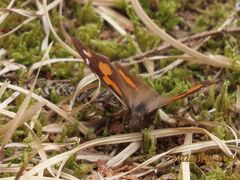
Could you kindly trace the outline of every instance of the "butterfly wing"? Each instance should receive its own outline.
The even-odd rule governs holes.
[[[110,62],[109,58],[100,54],[95,53],[76,38],[72,37],[72,42],[81,57],[95,75],[100,79],[102,83],[104,83],[107,88],[109,88],[122,103],[125,107],[126,105],[126,101],[125,97],[124,97],[119,84],[119,77],[117,72],[115,68]]]
[[[178,95],[169,97],[160,96],[157,92],[148,85],[141,79],[136,76],[134,76],[127,72],[120,64],[116,63],[115,64],[116,68],[118,72],[121,77],[120,85],[124,91],[122,92],[124,96],[128,101],[128,105],[133,112],[139,112],[144,116],[150,113],[163,106],[185,97],[198,91],[203,88],[208,86],[216,82],[216,80],[214,81],[207,81],[191,88],[187,91]],[[132,84],[134,83],[135,85]]]
[[[119,64],[118,63],[114,63],[116,69],[121,77],[120,85],[122,88],[123,97],[124,96],[126,100],[127,98],[128,105],[132,111],[133,112],[139,112],[144,116],[150,113],[159,107],[160,104],[167,104],[168,101],[169,103],[170,98],[161,96],[141,79],[140,78],[129,73]]]
[[[196,86],[190,89],[186,92],[175,96],[169,97],[165,97],[161,96],[141,79],[136,76],[132,75],[125,70],[121,65],[117,63],[111,64],[111,63],[108,57],[98,54],[94,52],[83,44],[76,38],[72,38],[73,44],[82,58],[92,71],[115,95],[126,107],[133,112],[139,113],[144,116],[163,106],[171,103],[177,100],[187,96],[215,82],[215,81],[211,82],[207,82]]]

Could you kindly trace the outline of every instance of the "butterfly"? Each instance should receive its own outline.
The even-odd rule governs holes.
[[[109,58],[100,54],[96,53],[83,44],[83,43],[76,38],[72,36],[72,42],[81,57],[88,66],[92,72],[96,75],[105,86],[113,92],[113,93],[120,101],[131,113],[131,118],[129,124],[130,128],[134,131],[137,131],[145,126],[148,122],[144,121],[144,118],[148,115],[154,112],[158,109],[163,106],[171,103],[177,100],[187,96],[197,91],[214,83],[216,81],[207,81],[191,88],[187,91],[178,95],[170,97],[165,97],[161,96],[141,79],[138,77],[129,73],[118,63],[111,63]]]

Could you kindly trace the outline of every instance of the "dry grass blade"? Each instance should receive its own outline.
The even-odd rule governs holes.
[[[38,16],[35,12],[29,11],[25,11],[27,10],[13,8],[9,9],[4,8],[0,8],[0,12],[10,12],[18,14],[22,16],[28,17],[39,16],[39,14]]]
[[[59,58],[55,59],[49,59],[43,62],[42,65],[43,66],[55,63],[64,62],[82,62],[82,59],[68,58]],[[28,73],[28,77],[30,77],[34,70],[38,69],[40,67],[41,63],[42,62],[37,62],[33,64],[29,69]]]
[[[6,115],[7,116],[11,118],[15,118],[16,113],[9,111],[8,110],[0,109],[0,114]],[[1,129],[0,131],[1,132]],[[1,136],[1,133],[0,134]]]
[[[236,105],[235,106],[237,110],[240,110],[240,87],[238,84],[236,94]]]
[[[9,61],[2,61],[1,64],[3,64],[5,66],[0,72],[0,76],[6,73],[11,71],[15,71],[21,68],[25,69],[27,68],[23,65],[17,63],[11,62],[11,60]]]
[[[115,144],[140,141],[142,140],[142,134],[140,133],[133,133],[131,134],[127,134],[110,136],[110,137],[101,138],[86,142],[71,150],[55,156],[50,158],[47,160],[37,165],[25,174],[24,173],[23,178],[28,178],[32,176],[47,167],[57,164],[62,161],[69,158],[71,155],[83,149],[94,146],[111,144]],[[219,140],[215,140],[218,138],[215,138],[214,141],[205,142],[199,143],[195,143],[193,144],[180,146],[163,153],[152,158],[141,164],[135,168],[125,174],[123,175],[125,175],[138,169],[153,162],[162,157],[170,153],[176,153],[190,151],[195,149],[198,150],[202,148],[217,147],[218,147],[218,143],[214,142],[219,141],[224,144],[220,146],[221,149],[223,145],[227,147],[221,150],[229,152],[225,149],[227,149],[230,151],[229,156],[231,152],[225,144],[226,142],[230,142],[232,141],[228,141],[224,142]],[[195,133],[206,134],[207,130],[200,128],[194,128],[188,127],[186,128],[173,128],[150,131],[149,134],[150,135],[157,138],[162,137],[174,136],[182,134],[191,133]],[[116,178],[115,176],[113,179]]]
[[[150,164],[167,155],[172,154],[181,153],[191,151],[198,151],[210,149],[214,149],[217,148],[216,143],[213,141],[205,141],[207,142],[193,143],[189,145],[185,145],[179,146],[175,148],[171,149],[153,157],[147,160],[141,164],[127,172],[114,176],[105,179],[110,180],[125,176],[126,175],[142,168]],[[238,148],[234,146],[234,149],[239,152],[240,152],[240,148]],[[230,140],[231,141],[227,141],[224,143],[230,143],[235,142]],[[240,139],[237,140],[240,141]]]
[[[50,30],[49,24],[48,24],[46,16],[43,14],[43,16],[41,17],[43,25],[43,29],[45,34],[45,36],[42,42],[41,49],[43,51],[47,49],[49,40]],[[38,1],[36,1],[38,9],[41,11],[41,10],[44,11],[43,5]]]
[[[3,58],[7,53],[7,52],[4,48],[0,48],[0,57]]]
[[[171,55],[167,56],[163,55],[165,56],[157,55],[159,56],[150,56],[150,57],[139,60],[135,61],[137,60],[133,60],[130,62],[126,63],[122,63],[123,66],[128,66],[134,64],[145,62],[150,61],[157,61],[164,60],[175,59],[179,58],[183,59],[187,61],[192,61],[195,59],[191,56],[183,55]]]
[[[5,92],[7,88],[10,83],[10,82],[5,81],[2,85],[0,89],[0,99],[4,93]]]
[[[14,117],[14,120],[11,121],[2,127],[0,129],[0,135],[4,135],[5,134],[2,144],[2,149],[6,145],[11,138],[14,133],[15,129],[20,126],[26,121],[33,117],[39,109],[40,109],[46,104],[43,102],[39,102],[37,103],[29,108],[30,109],[25,110],[23,114],[22,113],[20,118],[17,113]],[[15,120],[16,118],[17,120],[17,121]]]
[[[68,113],[57,106],[49,101],[36,94],[32,93],[32,98],[36,99],[37,101],[41,101],[45,102],[47,107],[48,107],[54,111],[65,119],[72,123],[74,122],[74,121],[73,117],[68,114]],[[9,84],[8,87],[9,88],[13,90],[18,91],[24,94],[29,94],[29,91],[25,89],[21,88],[20,87]],[[89,131],[89,129],[83,125],[84,124],[79,123],[79,129],[83,134],[87,134]],[[0,86],[3,86],[4,83],[1,83],[0,81]]]
[[[95,0],[92,2],[94,4],[92,5],[101,6],[114,7],[116,4],[116,0]],[[77,2],[84,4],[88,2],[85,0],[78,0]]]
[[[77,87],[72,99],[71,98],[69,106],[71,110],[72,108],[74,103],[77,96],[79,92],[80,91],[85,87],[95,81],[98,78],[92,73],[90,74],[89,75],[84,77],[79,83],[77,86]],[[96,98],[99,93],[100,89],[100,82],[99,80],[99,84],[95,94],[88,103],[83,105],[82,107],[85,106],[91,102]]]
[[[28,178],[30,179],[28,180],[66,180],[64,179],[54,178],[46,177],[32,176]],[[15,180],[15,176],[13,177],[1,178],[1,180]],[[24,179],[20,177],[20,180],[24,180]]]
[[[40,156],[43,161],[47,160],[47,156],[42,145],[40,140],[33,130],[29,127],[27,123],[25,123],[25,125],[29,130],[33,138],[33,140],[37,147],[37,150]],[[47,168],[50,173],[54,178],[55,176],[53,170],[52,171],[51,167],[49,167]]]
[[[159,159],[162,157],[166,156],[168,154],[172,153],[172,150],[173,152],[175,148],[170,150],[169,150],[156,156],[154,156],[154,157],[147,160],[143,163],[134,168],[127,172],[121,174],[106,178],[108,180],[112,180],[125,176],[130,173],[135,171],[145,166],[146,166]]]
[[[228,148],[224,142],[224,141],[221,140],[213,134],[204,129],[203,129],[206,134],[218,145],[221,150],[223,150],[223,152],[230,156],[233,155],[229,148]]]
[[[63,124],[48,124],[50,125],[43,126],[42,129],[43,133],[44,132],[59,133],[62,132],[63,128]]]
[[[32,21],[38,17],[34,16],[32,17],[30,17],[25,20],[20,24],[10,31],[0,36],[0,39],[9,35],[13,33],[19,29],[24,25]],[[47,11],[53,8],[62,1],[60,0],[55,0],[55,1],[49,4],[46,9],[47,9]],[[41,11],[36,12],[36,14],[42,15],[43,13],[42,9]],[[0,19],[0,23],[1,25],[1,21]]]
[[[162,121],[163,121],[170,124],[176,124],[176,120],[173,118],[172,118],[160,108],[159,110],[158,108],[158,114]]]
[[[45,14],[48,25],[52,33],[55,38],[60,44],[60,46],[61,44],[63,48],[64,47],[67,52],[68,50],[68,52],[76,57],[79,57],[79,54],[67,45],[58,35],[54,29],[54,27],[52,25],[48,12],[49,10],[47,8],[47,2],[48,1],[44,0],[43,1],[44,14]]]
[[[35,19],[37,18],[35,17],[32,17],[28,18],[21,23],[21,24],[17,26],[13,29],[6,33],[0,36],[0,39],[5,37],[11,34],[12,34],[22,27],[24,25],[34,20]]]
[[[110,167],[114,167],[119,165],[134,153],[141,147],[141,142],[134,142],[130,144],[123,150],[118,154],[111,159],[106,163],[106,166]]]
[[[239,133],[233,129],[233,128],[228,125],[224,123],[219,122],[215,122],[209,121],[211,122],[207,121],[203,121],[201,122],[200,123],[200,124],[205,125],[207,125],[211,127],[215,127],[221,125],[219,126],[224,126],[228,128],[232,134],[233,135],[233,139],[234,137],[236,141],[235,143],[237,147],[238,146],[238,142],[237,141],[238,137],[237,133]]]
[[[199,61],[199,62],[207,64],[214,66],[221,67],[225,67],[229,68],[231,64],[230,65],[230,61],[220,61],[213,58],[211,58],[203,54],[202,54],[195,50],[190,48],[187,46],[176,40],[166,33],[155,24],[148,16],[144,11],[141,6],[139,2],[136,0],[131,0],[131,2],[135,11],[139,17],[149,29],[156,33],[158,36],[170,44],[174,47],[184,52],[185,53],[190,55],[198,59]]]
[[[106,10],[100,8],[96,8],[95,11],[104,19],[118,32],[122,35],[124,36],[128,34],[127,33],[123,27],[117,22],[115,18],[113,18],[110,14],[106,13]]]
[[[76,159],[77,157],[77,160],[86,160],[90,162],[97,162],[99,160],[104,160],[108,161],[112,159],[113,157],[110,155],[104,155],[97,153],[99,154],[95,153],[81,153],[81,152],[77,155]]]
[[[5,14],[0,14],[0,24],[6,19],[9,13],[3,13]],[[11,1],[7,7],[7,9],[10,9],[13,5],[15,2],[15,0],[11,0]]]
[[[26,111],[32,97],[32,93],[35,87],[36,82],[41,69],[41,65],[40,68],[39,68],[36,76],[28,94],[21,105],[20,106],[15,117],[12,121],[13,122],[12,126],[8,129],[6,134],[4,137],[1,147],[1,149],[3,149],[5,145],[9,142],[15,131],[21,124],[29,118],[24,119],[25,116],[31,114],[32,116],[32,112],[34,113],[33,116],[37,111],[37,110],[41,108],[41,107],[46,104],[42,102],[38,102],[34,107],[27,109],[32,111],[29,112],[29,114],[25,113],[28,111]],[[52,46],[52,43],[51,43],[45,53],[43,57],[42,61],[44,61],[46,54],[47,56]],[[32,110],[36,110],[35,112]],[[36,108],[38,109],[33,109]]]
[[[188,162],[181,162],[180,169],[180,174],[179,172],[180,179],[189,180],[190,180],[190,168],[189,164],[191,163]],[[192,143],[192,139],[193,137],[192,133],[188,133],[190,134],[185,134],[185,137],[184,144],[190,144]],[[182,153],[183,156],[187,156],[185,155],[191,156],[191,152],[189,151],[190,152],[186,152]]]
[[[133,23],[127,18],[121,14],[114,10],[108,7],[100,6],[97,8],[102,11],[103,12],[104,12],[116,20],[118,23],[119,24],[125,28],[123,29],[126,29],[130,31],[134,31]]]
[[[7,107],[8,105],[9,104],[17,98],[20,94],[19,92],[15,92],[3,102],[0,104],[0,109],[3,109]]]

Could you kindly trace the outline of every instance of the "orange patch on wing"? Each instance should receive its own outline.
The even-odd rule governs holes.
[[[135,88],[133,89],[137,88],[137,85],[124,73],[120,68],[119,71],[119,72],[122,77],[127,83],[129,85],[133,88]]]
[[[114,91],[119,95],[122,97],[123,97],[123,95],[120,90],[116,83],[113,81],[112,80],[109,76],[112,75],[113,72],[111,68],[108,64],[101,62],[100,62],[98,66],[100,70],[104,75],[102,78],[105,83],[109,86],[111,86]]]
[[[110,66],[108,64],[100,62],[99,64],[99,68],[104,75],[107,76],[112,74],[113,73]]]
[[[169,102],[172,102],[182,98],[191,94],[198,91],[198,90],[202,89],[205,85],[203,84],[199,84],[201,85],[197,85],[193,87],[184,93],[181,94],[172,98],[171,98]]]
[[[120,90],[116,84],[116,83],[111,80],[108,76],[104,76],[103,79],[103,80],[106,84],[111,86],[115,91],[116,93],[122,97],[123,97],[123,96]]]

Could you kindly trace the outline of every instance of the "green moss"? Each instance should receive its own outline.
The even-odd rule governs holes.
[[[156,35],[147,31],[147,30],[142,27],[138,26],[135,26],[135,35],[139,46],[142,51],[145,51],[153,48],[159,45],[161,41],[159,37]]]
[[[100,21],[101,19],[95,12],[92,6],[92,0],[89,0],[88,3],[87,2],[83,8],[80,6],[76,6],[76,17],[79,23],[79,24],[84,25],[86,25],[88,23],[96,23]]]
[[[126,42],[124,43],[120,43],[115,40],[91,40],[91,44],[96,48],[99,53],[104,55],[108,57],[112,60],[120,59],[121,58],[125,58],[135,54],[136,52],[136,48],[131,38],[126,38]]]
[[[64,47],[58,43],[54,43],[51,49],[49,54],[51,58],[68,58],[70,54],[69,53],[68,51],[64,49]]]
[[[230,177],[233,179],[231,180],[239,180],[240,178],[240,173],[239,172],[235,172],[233,173],[232,173]]]
[[[70,169],[73,170],[73,175],[80,178],[91,171],[95,166],[94,164],[86,163],[78,163],[76,157],[76,155],[71,155],[73,156],[70,156],[65,165],[65,167]]]
[[[51,10],[51,12],[50,16],[51,22],[53,26],[54,27],[56,28],[60,26],[61,19],[64,23],[65,17],[66,16],[60,16],[59,11],[59,9],[57,8],[55,8]],[[50,35],[50,38],[55,40],[54,35],[53,37],[51,33]],[[62,31],[60,31],[59,30],[58,35],[61,35]]]
[[[6,173],[1,173],[0,176],[2,178],[10,177],[14,175],[12,173],[8,173],[4,172]]]
[[[240,77],[239,75],[240,65],[239,66],[240,60],[240,52],[239,48],[240,48],[238,43],[235,41],[232,42],[228,41],[227,41],[225,45],[224,51],[224,55],[228,57],[232,60],[232,69],[237,76],[237,77],[236,76],[237,80],[239,80],[238,76],[239,78]],[[234,78],[235,80],[235,77]]]
[[[5,157],[12,157],[14,155],[15,149],[13,148],[7,148],[4,153],[5,153]]]
[[[223,180],[227,179],[227,175],[224,171],[224,170],[217,166],[217,167],[212,168],[210,172],[206,174],[206,175],[205,179],[207,180],[211,180],[215,179],[219,180]]]
[[[8,49],[8,58],[11,59],[15,59],[15,61],[21,64],[28,65],[30,65],[41,60],[43,53],[42,51],[41,53],[41,43],[44,36],[41,25],[39,21],[35,21],[26,25],[25,25],[23,29],[21,29],[22,33],[19,33],[13,34],[5,38],[1,39],[0,40],[0,46],[6,49]]]
[[[124,10],[127,5],[128,1],[124,0],[115,0],[115,6],[116,8]]]
[[[144,10],[148,13],[152,12],[151,11],[151,2],[153,1],[149,0],[139,0],[140,3]]]
[[[78,129],[79,121],[75,120],[73,124],[67,126],[67,134],[68,138],[70,136],[76,136],[77,132],[78,134]]]
[[[181,7],[181,0],[164,0],[158,1],[144,0],[140,0],[140,2],[146,13],[155,21],[162,26],[168,30],[172,29],[182,21],[180,17],[181,16],[178,16],[177,12]]]
[[[0,8],[6,8],[8,4],[6,4],[8,3],[4,1],[6,0],[2,0],[1,2],[0,0]]]
[[[1,102],[5,101],[5,100],[11,96],[14,92],[13,90],[9,89],[7,89],[3,94],[0,99]]]
[[[216,102],[215,100],[215,104],[216,112],[219,112],[228,113],[230,105],[230,102],[228,92],[228,88],[229,82],[227,81],[225,82],[224,82],[221,92],[217,97]]]
[[[160,94],[164,96],[173,96],[186,91],[193,86],[189,83],[188,79],[193,76],[194,73],[191,71],[187,69],[182,68],[178,68],[171,71],[169,71],[167,75],[165,75],[158,79],[154,79],[152,80],[146,79],[149,84]],[[177,101],[165,107],[168,112],[173,112],[177,110],[182,105],[182,101]]]
[[[178,68],[168,72],[167,75],[162,76],[161,78],[150,81],[149,82],[153,88],[154,88],[161,94],[168,96],[175,95],[178,93],[184,92],[184,91],[188,90],[189,87],[191,87],[191,84],[189,84],[188,80],[193,74],[193,72],[187,69],[182,68]]]
[[[130,19],[133,23],[134,27],[134,31],[136,39],[136,40],[138,43],[138,45],[142,51],[145,51],[153,48],[160,44],[160,38],[156,35],[148,31],[143,27],[141,25],[138,18],[133,9],[131,6],[128,6],[126,10],[128,15]]]
[[[181,7],[181,0],[160,0],[162,1],[158,1],[157,8],[158,6],[158,10],[156,13],[155,19],[164,27],[168,30],[169,30],[180,24],[182,20],[181,20],[180,16],[178,16],[177,12]]]
[[[24,144],[25,143],[29,143],[33,142],[33,138],[29,136],[23,139]]]
[[[231,3],[221,4],[223,3],[215,3],[213,4],[211,6],[211,4],[206,7],[203,11],[204,13],[198,16],[197,15],[196,24],[192,29],[194,33],[201,32],[220,26],[227,17],[230,14],[225,12],[230,12],[232,7],[230,7],[230,5]]]
[[[90,41],[91,39],[95,39],[98,38],[98,37],[102,31],[103,25],[103,21],[99,21],[98,23],[89,23],[83,26],[78,27],[74,33],[75,37],[79,37],[86,45],[90,45]]]
[[[211,132],[215,134],[215,135],[221,139],[228,139],[226,140],[232,139],[232,135],[228,128],[226,126],[222,125],[219,125],[215,126],[215,127],[211,129]],[[232,124],[232,120],[230,115],[226,114],[225,114],[222,112],[219,112],[215,113],[215,114],[213,118],[214,122],[217,122],[223,124],[230,125]]]
[[[58,143],[64,143],[67,137],[68,137],[68,133],[69,129],[73,128],[72,127],[66,126],[64,124],[63,129],[60,136]]]
[[[209,109],[213,108],[215,101],[215,90],[213,86],[209,86],[211,87],[208,87],[208,92],[205,94],[201,93],[200,92],[198,96],[194,98],[191,102],[192,105],[196,104],[199,108],[201,118],[203,118],[205,120],[206,120],[205,118],[210,117],[208,111]]]
[[[148,129],[145,128],[143,132],[143,143],[142,150],[144,154],[148,154],[149,158],[156,154],[156,140],[155,138],[150,136],[149,133]]]
[[[57,79],[71,79],[73,83],[74,82],[77,82],[82,79],[82,78],[84,75],[84,70],[83,72],[84,67],[82,63],[74,62],[58,62],[60,63],[56,63],[51,66],[51,69],[48,69],[51,71],[51,75],[52,75]]]
[[[52,103],[56,103],[60,101],[61,97],[59,96],[58,95],[55,89],[53,88],[54,89],[50,89],[50,95],[49,93],[50,99],[50,100]]]
[[[4,32],[7,32],[13,29],[17,26],[20,25],[18,24],[24,21],[24,17],[21,16],[17,14],[12,14],[8,16],[7,17],[0,25],[0,29]],[[18,30],[16,33],[21,34],[23,31],[24,33],[23,29]]]
[[[42,136],[42,126],[41,121],[37,120],[34,120],[35,126],[34,125],[34,130],[35,130],[38,137],[41,138]]]

